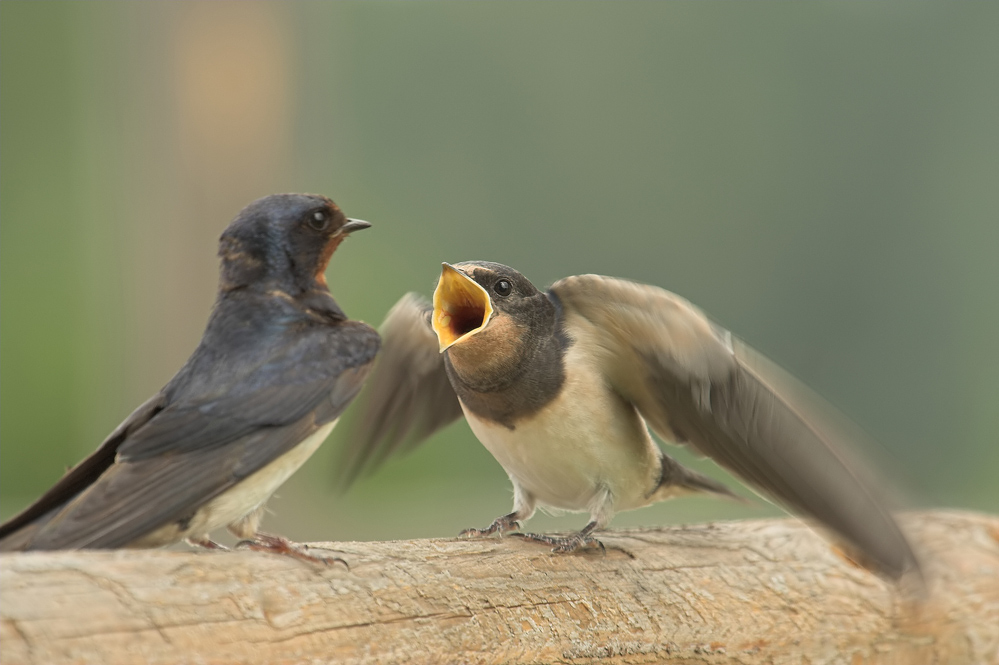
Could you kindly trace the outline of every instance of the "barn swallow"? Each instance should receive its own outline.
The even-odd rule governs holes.
[[[590,514],[584,529],[568,537],[513,534],[552,545],[555,552],[568,552],[600,543],[591,534],[607,526],[615,512],[633,509],[689,492],[731,493],[721,484],[686,468],[661,451],[650,435],[649,428],[665,441],[692,446],[782,505],[815,520],[836,533],[866,565],[896,578],[917,565],[913,550],[862,467],[846,460],[838,430],[810,417],[809,395],[785,374],[713,322],[687,300],[660,288],[597,275],[568,276],[543,293],[515,269],[491,262],[466,262],[453,266],[445,263],[431,304],[412,293],[402,298],[388,315],[382,329],[385,350],[373,373],[345,468],[352,477],[404,446],[411,446],[463,414],[475,435],[506,471],[514,487],[514,509],[483,529],[467,529],[462,535],[480,536],[517,530],[539,505]]]
[[[257,532],[266,502],[275,490],[310,457],[332,430],[343,410],[358,392],[380,345],[379,333],[365,324],[348,320],[329,292],[324,272],[335,249],[351,233],[371,226],[365,221],[348,219],[328,197],[281,193],[247,205],[224,231],[219,242],[220,276],[218,296],[198,348],[164,388],[134,411],[103,443],[26,510],[0,526],[0,551],[92,548],[157,547],[181,541],[212,548],[222,547],[209,539],[210,532],[224,526],[254,549],[307,556],[290,540]]]

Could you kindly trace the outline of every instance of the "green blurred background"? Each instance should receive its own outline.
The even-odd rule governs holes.
[[[197,344],[215,294],[217,236],[239,209],[254,198],[280,191],[322,192],[375,227],[342,246],[328,273],[333,294],[352,317],[376,323],[407,289],[429,293],[442,261],[485,259],[511,264],[541,286],[568,274],[595,272],[654,283],[682,294],[831,400],[879,443],[868,448],[912,505],[999,509],[999,38],[999,3],[303,3],[42,3],[5,0],[0,11],[0,512],[7,517],[38,495],[174,374]],[[340,495],[333,490],[336,435],[272,500],[265,527],[301,540],[450,536],[466,526],[483,526],[510,507],[508,480],[462,422]],[[676,501],[618,516],[616,526],[777,514],[773,507],[696,498]],[[585,516],[536,517],[531,528],[579,528]]]

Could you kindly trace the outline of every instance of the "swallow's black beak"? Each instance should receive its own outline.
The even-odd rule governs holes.
[[[340,228],[339,233],[343,235],[349,234],[355,231],[366,229],[372,226],[369,222],[363,220],[347,218],[347,223]]]

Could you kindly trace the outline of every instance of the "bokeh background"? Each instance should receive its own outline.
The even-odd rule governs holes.
[[[342,246],[327,275],[334,294],[349,315],[375,324],[407,289],[430,293],[442,260],[489,259],[513,265],[541,286],[568,274],[596,272],[662,285],[687,297],[837,405],[877,442],[866,447],[910,505],[999,510],[999,3],[422,3],[41,3],[4,0],[0,14],[0,514],[8,517],[37,496],[173,375],[197,344],[216,291],[216,237],[242,205],[281,190],[321,192],[375,226]],[[355,539],[448,536],[509,510],[508,480],[462,422],[339,495],[333,488],[337,435],[280,491],[265,526],[296,539]],[[777,514],[773,506],[694,498],[620,515],[614,524],[645,524]],[[579,528],[585,516],[536,517],[531,528]]]

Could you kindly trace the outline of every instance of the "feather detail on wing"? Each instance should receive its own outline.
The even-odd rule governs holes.
[[[265,340],[239,358],[226,358],[202,346],[162,392],[138,409],[93,453],[22,514],[0,527],[0,550],[33,549],[110,548],[125,546],[158,528],[189,517],[200,506],[283,455],[322,426],[338,417],[359,391],[378,348],[378,335],[370,328],[357,322],[346,322],[333,329],[296,330],[282,343]]]
[[[226,445],[112,465],[104,475],[41,526],[31,540],[28,549],[97,549],[125,547],[168,524],[189,518],[205,503],[224,492],[252,473],[260,465],[247,462],[249,458],[260,459],[262,450],[289,450],[317,429],[311,417],[283,427],[260,429]]]
[[[417,294],[408,293],[390,310],[380,330],[383,342],[381,353],[348,427],[344,428],[347,434],[339,437],[344,443],[339,473],[342,484],[349,485],[363,472],[372,470],[394,453],[410,449],[462,415],[460,404],[447,376],[438,341],[429,321],[432,305]]]
[[[550,289],[563,305],[568,330],[590,337],[599,346],[603,368],[615,390],[634,403],[655,432],[667,440],[688,444],[786,507],[812,517],[861,551],[870,564],[895,578],[917,564],[909,544],[864,469],[849,459],[843,434],[807,406],[819,402],[790,377],[710,321],[689,302],[663,289],[590,274],[563,279]]]
[[[118,448],[128,435],[144,425],[162,409],[166,399],[163,392],[159,392],[140,406],[105,439],[96,451],[72,468],[50,489],[22,512],[0,525],[0,551],[21,550],[45,521],[44,517],[55,511],[98,479],[114,462]]]

